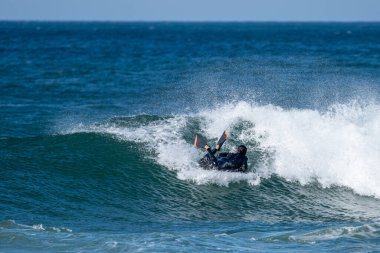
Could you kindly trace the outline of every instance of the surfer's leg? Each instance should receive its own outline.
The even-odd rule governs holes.
[[[211,148],[207,150],[209,159],[211,161],[212,165],[216,167],[218,166],[218,162],[216,157],[215,156],[216,151],[218,150],[214,149],[211,149]]]
[[[220,138],[219,139],[217,143],[217,147],[216,145],[217,150],[220,150],[225,141],[229,139],[228,138],[229,136],[227,131],[224,131]]]

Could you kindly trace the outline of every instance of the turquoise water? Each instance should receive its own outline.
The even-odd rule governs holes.
[[[0,22],[0,252],[274,252],[373,252],[380,251],[380,171],[380,23],[78,23]],[[231,134],[224,148],[227,152],[242,143],[248,147],[249,173],[244,174],[203,170],[196,165],[203,152],[192,147],[194,133],[201,133],[213,144],[225,129]]]

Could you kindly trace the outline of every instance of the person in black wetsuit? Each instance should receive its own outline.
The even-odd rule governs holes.
[[[236,152],[234,153],[222,152],[215,156],[216,152],[220,150],[221,146],[217,144],[216,148],[212,148],[205,144],[205,148],[208,152],[199,162],[200,166],[206,169],[215,169],[223,171],[242,172],[246,172],[248,168],[247,163],[248,158],[246,156],[247,148],[243,145],[238,146]]]

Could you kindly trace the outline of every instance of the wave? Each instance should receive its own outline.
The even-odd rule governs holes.
[[[30,225],[20,224],[17,223],[13,220],[2,220],[4,221],[0,221],[0,229],[14,229],[28,231],[39,231],[54,232],[61,233],[59,232],[66,233],[72,233],[72,230],[64,227],[53,227],[45,226],[41,224]]]
[[[200,184],[215,184],[227,186],[231,183],[245,181],[252,185],[259,185],[261,180],[276,175],[290,181],[296,181],[303,185],[316,182],[323,187],[341,186],[350,188],[359,194],[380,198],[380,187],[377,183],[380,179],[380,110],[380,106],[376,104],[364,104],[354,101],[348,104],[336,104],[323,111],[304,109],[286,109],[271,105],[260,105],[244,102],[223,105],[215,109],[202,111],[198,113],[163,117],[144,115],[132,117],[117,117],[100,123],[89,125],[80,124],[60,132],[60,134],[93,133],[110,135],[118,140],[140,144],[147,156],[159,165],[176,172],[178,179],[191,181]],[[236,145],[242,143],[248,147],[248,153],[250,172],[245,174],[202,170],[197,164],[197,160],[205,153],[192,147],[194,133],[202,133],[212,144],[224,129],[228,130],[232,136],[223,148],[228,151],[233,150]]]
[[[272,250],[278,249],[280,243],[282,249],[288,249],[294,251],[295,247],[302,252],[310,250],[310,245],[314,249],[316,244],[322,244],[324,250],[328,244],[329,251],[335,252],[346,248],[353,249],[345,244],[349,241],[354,241],[357,249],[369,248],[378,251],[378,237],[380,230],[380,226],[378,222],[348,225],[329,224],[290,224],[274,225],[275,233],[272,227],[265,223],[234,223],[230,224],[220,223],[198,223],[170,225],[157,229],[153,227],[148,228],[144,226],[144,232],[134,231],[113,232],[109,231],[75,232],[67,231],[60,232],[36,229],[32,226],[17,224],[13,221],[5,220],[0,223],[0,240],[2,244],[0,248],[8,252],[39,252],[48,250],[57,251],[71,251],[91,252],[96,251],[109,252],[134,252],[157,251],[157,249],[164,251],[176,252],[178,247],[183,247],[186,243],[186,249],[190,252],[200,252],[206,247],[218,251],[222,249],[227,250],[233,248],[245,249],[244,252],[251,252],[253,245]],[[203,243],[193,243],[200,238]],[[10,224],[3,227],[3,223]]]
[[[376,168],[379,157],[378,131],[379,109],[378,105],[338,104],[323,112],[303,109],[286,109],[270,105],[265,106],[246,103],[224,105],[214,109],[191,114],[165,116],[143,115],[127,117],[115,117],[93,124],[79,124],[65,128],[54,135],[6,139],[0,140],[0,145],[5,148],[0,187],[3,194],[3,217],[27,224],[26,215],[31,215],[43,223],[51,217],[55,220],[50,225],[63,220],[68,227],[89,227],[88,223],[82,221],[84,216],[89,220],[96,220],[109,229],[122,228],[130,222],[217,221],[227,222],[242,221],[292,222],[337,221],[360,221],[379,218],[378,211],[379,198],[375,182],[379,179]],[[231,137],[222,148],[230,151],[243,142],[248,148],[249,173],[235,173],[199,169],[197,161],[205,152],[192,146],[194,133],[200,133],[209,139],[209,143],[215,143],[224,129],[229,131]],[[354,155],[359,157],[354,164],[344,161]],[[355,193],[377,197],[360,196]]]
[[[370,224],[365,224],[354,226],[344,226],[324,228],[320,229],[316,229],[310,232],[302,233],[288,233],[288,232],[277,235],[259,238],[257,240],[261,241],[270,242],[294,242],[312,244],[319,243],[325,241],[331,241],[340,239],[365,240],[370,240],[377,241],[378,235],[380,231],[380,227],[379,223],[372,223]]]

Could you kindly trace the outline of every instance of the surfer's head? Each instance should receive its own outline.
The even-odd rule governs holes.
[[[246,146],[242,145],[241,145],[237,147],[237,153],[238,153],[245,156],[247,151],[247,150]]]

